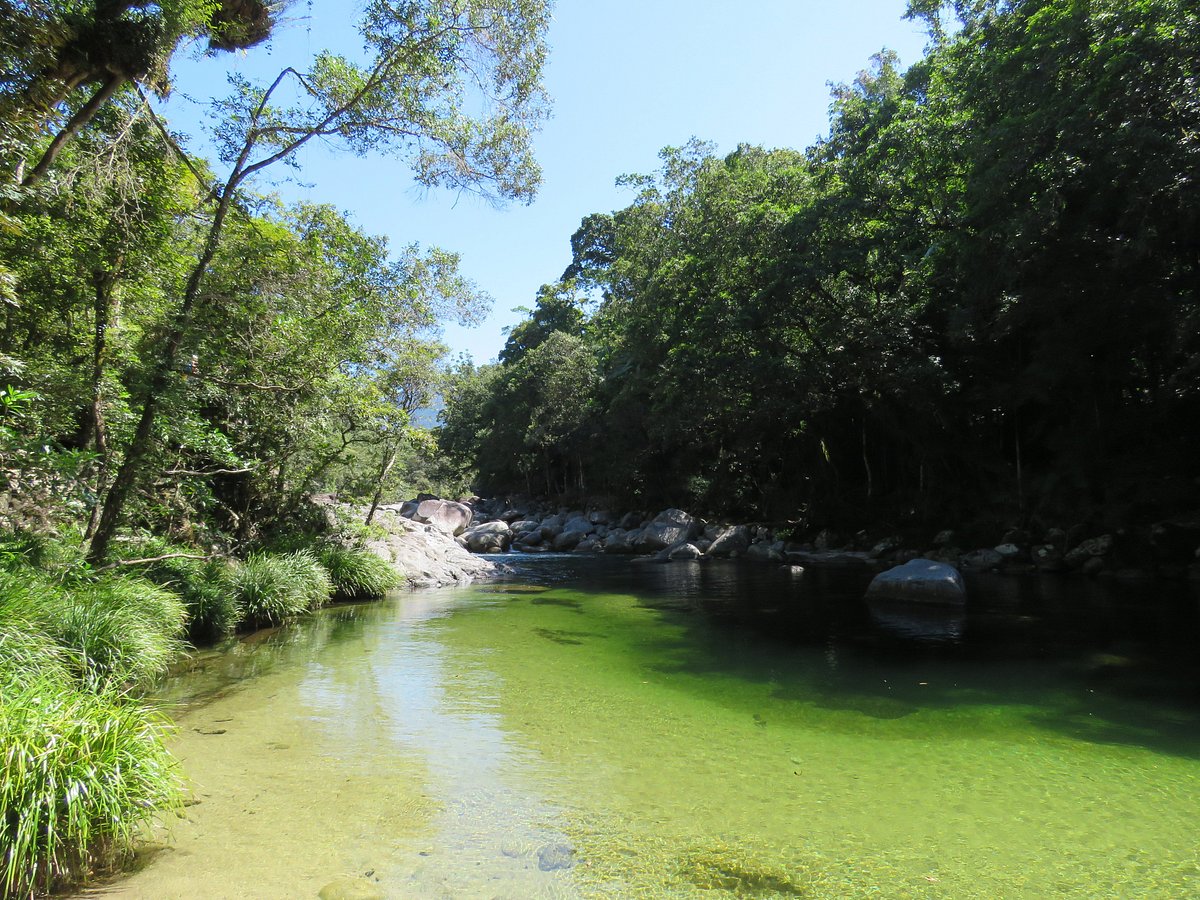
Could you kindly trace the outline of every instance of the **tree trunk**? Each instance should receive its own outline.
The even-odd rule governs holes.
[[[107,430],[104,416],[103,379],[104,370],[107,360],[107,334],[112,324],[112,288],[115,280],[112,274],[97,271],[93,274],[94,296],[94,318],[93,367],[91,379],[91,401],[80,436],[80,446],[85,447],[93,441],[99,457],[97,466],[95,492],[97,499],[92,506],[84,535],[85,539],[91,538],[99,525],[100,511],[99,497],[103,494],[108,479],[109,453]]]
[[[861,430],[862,452],[862,457],[866,479],[866,494],[868,501],[873,497],[873,475],[868,452],[866,418],[864,413]]]
[[[397,439],[396,443],[391,446],[380,469],[373,497],[364,524],[368,526],[372,523],[374,515],[382,498],[386,478],[398,455],[401,439]]]
[[[162,356],[146,390],[137,427],[114,479],[105,496],[98,524],[90,543],[87,558],[91,564],[101,563],[107,558],[109,547],[118,527],[128,497],[137,480],[142,464],[153,443],[153,431],[160,403],[176,370],[180,348],[188,334],[205,273],[217,250],[239,178],[236,174],[227,182],[219,200],[202,252],[189,276],[175,320],[166,338]]]

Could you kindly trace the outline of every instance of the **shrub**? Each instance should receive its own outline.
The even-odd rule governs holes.
[[[323,605],[331,596],[332,586],[329,576],[311,551],[304,550],[286,554],[252,553],[243,564],[229,568],[223,580],[241,612],[243,625],[250,628],[277,625],[290,618]]]
[[[31,635],[14,639],[12,629],[0,629],[0,754],[0,895],[14,896],[47,890],[78,879],[90,870],[111,866],[128,854],[139,827],[159,812],[178,807],[182,793],[174,762],[163,745],[163,723],[152,711],[111,692],[91,693],[52,665],[30,670],[27,654],[40,639]]]
[[[333,585],[334,596],[341,599],[363,599],[380,597],[401,581],[400,575],[392,565],[365,549],[344,547],[340,545],[328,545],[321,550],[319,556],[320,562],[328,572]]]

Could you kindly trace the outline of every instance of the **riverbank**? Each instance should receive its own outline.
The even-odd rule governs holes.
[[[459,540],[472,552],[494,553],[508,550],[651,555],[661,561],[731,558],[801,567],[884,569],[921,557],[947,563],[965,572],[995,572],[1015,575],[1049,573],[1129,580],[1167,579],[1200,581],[1200,516],[1174,519],[1140,527],[1105,528],[1094,526],[1053,527],[1037,532],[1016,527],[1003,529],[984,544],[979,535],[946,527],[930,533],[913,530],[897,533],[862,530],[850,535],[825,530],[806,535],[793,526],[706,520],[676,508],[649,514],[640,511],[617,513],[598,508],[573,508],[523,498],[471,500],[472,525],[461,532]]]
[[[431,588],[466,584],[498,574],[499,570],[495,563],[472,554],[454,538],[470,523],[472,513],[467,507],[448,501],[438,501],[439,507],[462,507],[456,518],[417,516],[415,501],[410,511],[404,504],[382,505],[374,512],[371,526],[361,526],[367,515],[367,508],[339,502],[327,496],[315,499],[324,510],[332,528],[352,521],[365,530],[364,545],[367,550],[396,569],[411,588]]]
[[[391,564],[331,533],[289,550],[256,550],[237,560],[149,539],[123,544],[122,558],[96,570],[84,565],[82,543],[65,536],[8,535],[0,539],[0,746],[4,762],[0,779],[0,897],[28,897],[73,886],[127,864],[146,825],[174,814],[184,801],[184,774],[165,747],[171,724],[145,696],[165,673],[197,647],[236,633],[273,627],[336,601],[379,598],[404,579]]]

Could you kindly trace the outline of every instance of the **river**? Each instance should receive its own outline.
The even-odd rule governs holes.
[[[613,557],[509,556],[514,575],[472,587],[397,594],[380,603],[332,608],[291,626],[199,654],[161,693],[178,727],[173,743],[196,798],[147,851],[141,870],[98,892],[108,898],[301,898],[348,877],[343,896],[410,898],[662,897],[1169,898],[1200,896],[1196,817],[1200,804],[1200,633],[1194,589],[993,577],[970,580],[966,614],[867,607],[860,598],[868,576],[852,573],[788,573],[730,562],[647,565]]]

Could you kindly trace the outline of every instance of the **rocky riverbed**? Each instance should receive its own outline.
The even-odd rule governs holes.
[[[1050,528],[1038,533],[1015,527],[998,533],[982,547],[947,528],[930,534],[870,534],[838,535],[826,530],[799,540],[793,530],[759,523],[711,522],[674,507],[652,514],[558,507],[532,500],[488,500],[450,501],[426,496],[384,508],[393,530],[452,537],[459,547],[474,554],[509,551],[633,554],[664,562],[731,556],[783,566],[857,568],[879,571],[920,558],[945,563],[965,572],[1064,573],[1132,579],[1200,577],[1200,518],[1159,523],[1142,529]],[[437,572],[440,550],[421,551],[422,559],[434,559],[415,568]],[[404,537],[399,546],[422,542],[422,538]]]
[[[466,506],[466,520],[439,518],[435,521],[425,517],[418,519],[401,514],[401,505],[379,507],[373,518],[372,536],[367,543],[368,549],[400,570],[412,588],[425,588],[462,585],[497,574],[501,567],[490,561],[468,551],[454,536],[470,522],[472,514]],[[330,507],[337,513],[361,522],[365,516],[366,510],[331,503]],[[463,506],[445,501],[438,501],[439,507]]]

